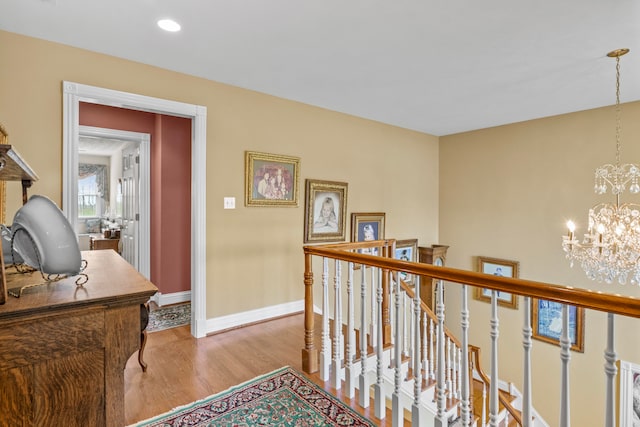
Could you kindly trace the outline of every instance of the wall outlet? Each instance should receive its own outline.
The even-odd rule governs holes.
[[[224,209],[235,209],[235,197],[224,197]]]

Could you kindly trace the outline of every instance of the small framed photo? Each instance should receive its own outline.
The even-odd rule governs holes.
[[[384,239],[385,219],[385,213],[351,213],[351,241],[355,242]]]
[[[298,183],[300,159],[296,157],[247,151],[245,151],[245,206],[298,206]]]
[[[346,236],[345,229],[348,184],[343,182],[323,181],[319,180],[307,179],[305,182],[305,202],[304,243],[316,242],[344,241]]]
[[[619,387],[619,426],[624,426],[635,427],[640,426],[640,365],[625,361],[619,359],[618,363]]]
[[[407,239],[403,240],[397,240],[395,249],[394,258],[404,261],[413,262],[417,262],[418,239]],[[405,273],[403,272],[399,272],[400,279],[406,283],[410,285],[414,285],[414,275]]]
[[[562,303],[554,302],[540,299],[532,298],[531,316],[532,326],[532,337],[536,339],[560,346],[560,338],[562,334]],[[569,306],[569,336],[571,343],[571,350],[579,352],[584,352],[584,308],[573,306]]]
[[[519,262],[494,258],[479,256],[477,259],[477,270],[483,273],[498,276],[517,278],[519,274]],[[516,295],[507,292],[497,291],[497,299],[498,305],[510,308],[517,309],[518,305],[518,300]],[[483,288],[475,287],[475,299],[487,302],[491,302],[491,290]]]

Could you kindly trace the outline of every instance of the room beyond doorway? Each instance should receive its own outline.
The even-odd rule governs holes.
[[[150,134],[113,129],[88,126],[80,126],[78,146],[79,179],[78,186],[78,214],[75,224],[82,250],[88,249],[82,243],[94,236],[102,234],[107,230],[113,240],[116,228],[118,235],[116,244],[123,257],[148,279],[150,278],[150,191]]]

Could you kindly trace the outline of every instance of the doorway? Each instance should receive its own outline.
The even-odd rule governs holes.
[[[109,183],[106,197],[97,200],[100,207],[99,212],[80,212],[81,201],[84,201],[82,185],[78,188],[79,212],[76,227],[76,234],[87,233],[86,223],[96,216],[101,216],[114,223],[120,230],[120,241],[121,255],[149,280],[150,276],[150,191],[150,134],[87,126],[79,126],[78,154],[80,166],[85,162],[90,162],[92,157],[103,158],[109,169],[107,176]]]
[[[63,210],[68,219],[77,218],[77,202],[78,188],[77,184],[79,123],[79,103],[85,102],[173,116],[190,118],[192,127],[191,156],[191,234],[190,238],[191,252],[191,334],[197,338],[204,337],[206,333],[206,107],[155,98],[63,81]]]

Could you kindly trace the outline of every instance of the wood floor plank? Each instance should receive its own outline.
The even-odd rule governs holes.
[[[290,366],[302,372],[301,350],[304,344],[304,319],[302,313],[212,335],[198,340],[190,335],[189,326],[175,328],[149,333],[144,358],[148,365],[147,373],[143,373],[138,363],[136,354],[128,361],[125,370],[125,417],[126,425],[161,414],[174,408],[206,397],[284,366]],[[386,420],[378,420],[368,412],[354,408],[380,426],[391,425],[389,413]],[[312,380],[331,393],[330,385],[321,382],[317,374],[309,376]]]

